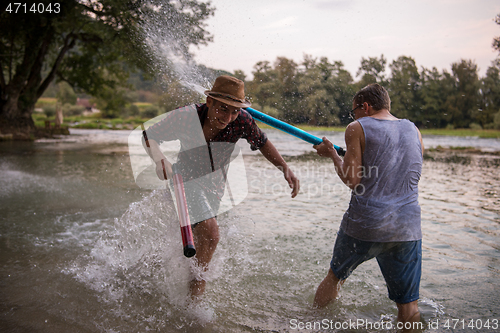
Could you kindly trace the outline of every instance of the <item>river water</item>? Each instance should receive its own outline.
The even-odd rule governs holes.
[[[327,161],[314,158],[309,144],[274,130],[267,130],[269,137],[287,159],[301,181],[301,193],[294,199],[290,198],[290,190],[279,172],[242,142],[249,194],[242,203],[219,217],[221,240],[206,276],[207,290],[201,303],[192,304],[187,297],[187,283],[194,271],[192,259],[183,258],[178,220],[170,196],[165,191],[141,189],[134,183],[127,148],[128,131],[72,130],[70,137],[34,142],[0,142],[0,332],[323,332],[391,332],[390,323],[395,325],[396,307],[387,297],[386,287],[375,260],[361,265],[343,286],[338,301],[322,311],[311,308],[316,288],[327,272],[337,230],[349,200],[349,194]],[[500,330],[500,156],[491,153],[500,152],[500,140],[492,139],[437,137],[424,137],[425,147],[450,146],[475,147],[484,153],[440,152],[425,160],[420,185],[420,202],[423,214],[423,272],[419,305],[426,332],[492,332]],[[312,133],[320,136],[327,135],[335,143],[342,145],[343,133]],[[353,327],[354,322],[366,325]]]

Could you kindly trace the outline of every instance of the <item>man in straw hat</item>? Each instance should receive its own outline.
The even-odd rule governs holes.
[[[198,179],[204,178],[202,170],[207,162],[214,175],[219,170],[224,170],[228,163],[235,143],[241,138],[245,138],[253,150],[260,150],[263,156],[283,172],[285,179],[292,190],[291,197],[295,197],[299,191],[299,182],[275,147],[257,125],[251,115],[244,109],[252,104],[245,98],[244,83],[240,80],[230,76],[223,75],[217,78],[211,90],[205,91],[206,99],[206,104],[197,104],[194,118],[189,118],[183,108],[177,109],[168,114],[176,112],[175,121],[168,121],[168,117],[147,129],[147,135],[151,148],[150,155],[156,163],[158,178],[164,179],[161,160],[166,161],[167,174],[171,172],[171,166],[159,150],[158,144],[165,141],[176,139],[175,134],[169,137],[169,133],[178,132],[180,127],[186,133],[184,141],[180,138],[181,146],[199,133],[200,123],[203,139],[203,151],[190,148],[179,158],[191,161],[187,164],[191,175],[186,175],[187,179],[192,178],[192,174],[197,174]],[[219,240],[219,230],[216,218],[220,200],[224,193],[225,179],[215,177],[216,181],[210,181],[208,186],[206,182],[186,195],[190,212],[194,210],[202,212],[201,217],[191,220],[196,251],[197,264],[202,270],[206,271],[214,253]],[[192,279],[190,286],[190,291],[193,298],[202,295],[205,289],[205,281],[202,275]],[[209,158],[200,158],[207,149],[208,145]],[[224,147],[230,147],[229,155]],[[215,148],[223,146],[219,151]],[[196,209],[191,208],[196,205]],[[233,143],[229,145],[224,143]]]

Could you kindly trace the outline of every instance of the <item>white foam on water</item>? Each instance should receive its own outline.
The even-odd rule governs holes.
[[[114,219],[114,227],[101,233],[88,253],[74,261],[64,272],[71,275],[88,288],[96,292],[101,302],[109,305],[117,316],[136,317],[138,322],[151,324],[156,327],[163,327],[168,320],[172,320],[173,313],[180,313],[181,320],[190,325],[194,323],[203,325],[212,321],[215,317],[215,312],[207,302],[193,303],[189,295],[188,283],[194,276],[201,275],[207,282],[215,279],[219,273],[220,260],[214,260],[208,273],[201,272],[194,260],[183,256],[179,224],[171,198],[160,189],[152,192],[141,201],[132,203],[122,217]]]
[[[445,314],[444,307],[440,302],[424,297],[419,300],[419,306],[422,313],[427,316],[438,317],[439,317]],[[428,319],[430,318],[425,318]]]
[[[8,168],[0,168],[0,197],[8,197],[17,194],[33,193],[37,192],[58,193],[62,192],[57,183],[54,177],[37,175],[23,171],[10,169]]]

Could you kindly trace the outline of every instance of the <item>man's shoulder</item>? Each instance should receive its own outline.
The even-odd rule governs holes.
[[[354,121],[347,125],[346,129],[346,133],[349,132],[354,133],[363,132],[363,128],[362,126],[358,118],[358,120]]]

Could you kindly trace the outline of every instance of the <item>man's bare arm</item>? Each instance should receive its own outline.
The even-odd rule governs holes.
[[[350,124],[346,129],[345,135],[346,149],[346,153],[343,159],[339,156],[332,143],[325,137],[323,138],[323,142],[319,145],[314,146],[320,156],[331,158],[334,164],[336,171],[340,178],[349,188],[354,189],[361,181],[363,173],[362,159],[364,138],[364,134],[361,125],[357,121]]]

